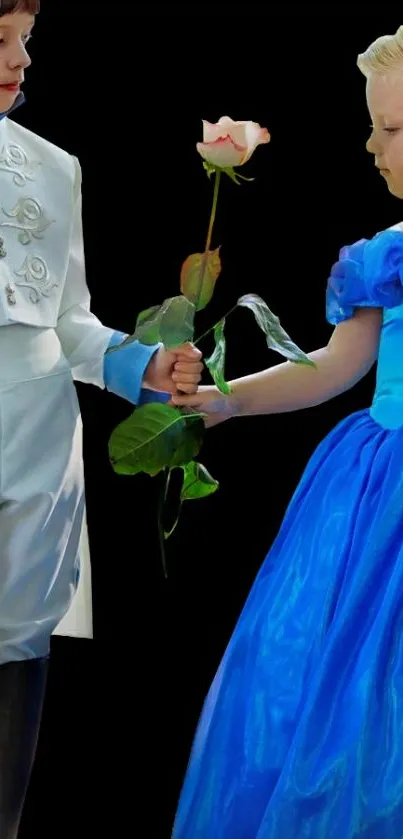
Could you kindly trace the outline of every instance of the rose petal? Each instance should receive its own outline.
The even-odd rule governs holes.
[[[270,135],[267,129],[262,127],[256,122],[249,121],[245,123],[245,129],[246,143],[248,150],[246,158],[244,162],[249,159],[259,144],[269,143],[270,139]]]
[[[203,143],[198,144],[197,149],[203,157],[214,165],[223,167],[243,165],[252,155],[258,145],[269,142],[271,138],[267,129],[252,121],[235,121],[227,116],[223,116],[214,124],[203,119]],[[213,145],[218,148],[211,149]]]
[[[203,142],[207,143],[214,142],[219,139],[227,136],[228,132],[223,130],[222,127],[217,124],[212,124],[206,120],[202,120],[203,126]]]
[[[247,147],[247,139],[245,127],[248,124],[244,121],[233,121],[229,116],[224,116],[219,119],[217,125],[223,129],[224,136],[230,136],[234,142],[236,144],[243,147]]]
[[[205,160],[218,167],[224,168],[242,165],[247,153],[247,148],[234,144],[230,136],[210,143],[197,143],[197,150]]]

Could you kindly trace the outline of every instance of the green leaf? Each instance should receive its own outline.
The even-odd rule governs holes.
[[[223,173],[225,174],[233,181],[238,185],[240,185],[240,180],[251,182],[255,180],[254,178],[248,178],[236,172],[232,167],[222,168]]]
[[[195,461],[191,461],[182,467],[184,474],[184,480],[181,492],[181,501],[194,500],[206,497],[214,493],[219,487],[219,482],[213,478],[205,467],[201,464]]]
[[[225,317],[214,327],[215,348],[211,356],[204,361],[209,370],[217,387],[222,393],[227,394],[231,393],[231,389],[225,380],[224,375],[226,344],[224,333]]]
[[[194,326],[195,306],[185,296],[181,295],[176,297],[171,298],[161,320],[160,329],[161,340],[166,348],[173,349],[186,342],[193,340],[194,332]]]
[[[216,249],[208,252],[207,256],[203,253],[196,253],[189,256],[182,265],[180,279],[180,287],[182,292],[191,303],[195,305],[197,311],[204,309],[210,301],[212,297],[217,279],[221,272],[220,247]]]
[[[109,442],[109,456],[114,471],[119,474],[132,475],[142,472],[154,476],[164,469],[184,465],[195,457],[200,451],[204,433],[204,424],[199,413],[185,413],[184,409],[180,409],[161,403],[152,403],[136,408],[132,415],[121,423],[113,430]]]
[[[136,323],[135,332],[131,339],[141,341],[143,344],[152,345],[160,342],[160,321],[162,313],[162,307],[158,305],[155,305],[141,312],[138,316]]]
[[[173,349],[188,341],[192,341],[194,332],[194,326],[195,306],[183,295],[165,299],[161,306],[154,306],[140,313],[137,320],[133,340],[138,339],[142,344],[151,345],[161,341],[167,349]]]
[[[135,335],[129,335],[119,344],[112,346],[107,348],[106,353],[107,354],[121,350],[123,347],[137,340],[139,340],[133,336]]]
[[[256,179],[255,178],[247,177],[244,176],[239,174],[239,173],[240,172],[236,173],[237,178],[238,178],[246,182],[252,182]]]
[[[230,168],[226,168],[222,170],[224,174],[226,174],[236,185],[240,185],[240,182],[238,178],[237,174],[232,167]]]
[[[249,178],[239,174],[239,172],[235,172],[234,167],[219,167],[212,164],[207,161],[203,161],[203,166],[206,171],[210,180],[213,174],[219,171],[226,175],[234,182],[238,185],[240,185],[240,180],[251,182],[255,180],[255,178]]]
[[[269,349],[273,349],[292,361],[316,368],[316,364],[294,343],[282,327],[278,317],[271,312],[264,300],[255,294],[246,294],[237,301],[237,305],[248,308],[252,311],[259,326],[265,334]]]
[[[209,178],[210,179],[211,179],[211,175],[215,173],[216,171],[216,167],[212,164],[207,161],[203,161],[203,167],[206,171]]]

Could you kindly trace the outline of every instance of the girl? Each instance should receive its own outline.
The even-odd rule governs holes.
[[[37,0],[1,0],[0,9],[0,551],[0,839],[15,838],[35,750],[42,707],[51,633],[56,633],[72,602],[78,584],[84,508],[81,420],[73,379],[104,387],[134,403],[157,398],[177,391],[172,372],[181,372],[181,389],[189,393],[196,389],[201,373],[200,352],[187,344],[170,353],[158,345],[147,347],[135,342],[116,352],[105,355],[107,347],[121,343],[125,335],[103,325],[90,310],[90,299],[85,277],[81,206],[81,175],[78,160],[9,119],[9,115],[24,99],[20,89],[30,60],[26,48],[39,7]],[[69,635],[69,626],[63,621],[62,632]]]
[[[317,405],[352,387],[378,361],[376,391],[370,408],[341,421],[314,453],[291,502],[278,535],[256,579],[205,702],[183,786],[173,833],[174,839],[399,839],[403,836],[403,250],[403,225],[399,225],[343,249],[330,277],[327,292],[327,319],[336,326],[328,346],[311,353],[317,370],[288,363],[232,382],[232,395],[224,396],[213,387],[201,388],[195,396],[174,397],[173,402],[205,411],[210,426],[234,416],[293,411]],[[367,79],[367,102],[373,125],[367,147],[393,195],[403,199],[403,30],[401,26],[395,35],[380,38],[358,57],[358,66]]]

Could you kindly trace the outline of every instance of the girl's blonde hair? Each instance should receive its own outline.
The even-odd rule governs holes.
[[[394,35],[385,35],[378,38],[362,53],[358,55],[357,64],[362,73],[367,76],[373,73],[383,73],[399,68],[403,71],[403,25],[401,25]]]

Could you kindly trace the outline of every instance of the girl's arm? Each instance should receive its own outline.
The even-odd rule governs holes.
[[[367,374],[377,358],[382,318],[382,308],[363,308],[356,311],[353,317],[339,324],[335,329],[327,346],[308,354],[316,365],[316,369],[288,361],[260,372],[243,377],[230,382],[232,393],[225,397],[216,387],[201,388],[194,395],[173,397],[173,402],[178,405],[186,405],[208,414],[207,425],[213,425],[231,417],[289,412],[318,405],[348,390]]]
[[[288,412],[312,407],[329,400],[352,387],[369,372],[377,358],[382,317],[382,309],[358,309],[354,317],[339,324],[335,329],[327,346],[308,354],[309,358],[316,363],[316,369],[291,362],[285,362],[264,371],[241,378],[230,383],[233,393],[227,398],[233,415],[266,414]]]

